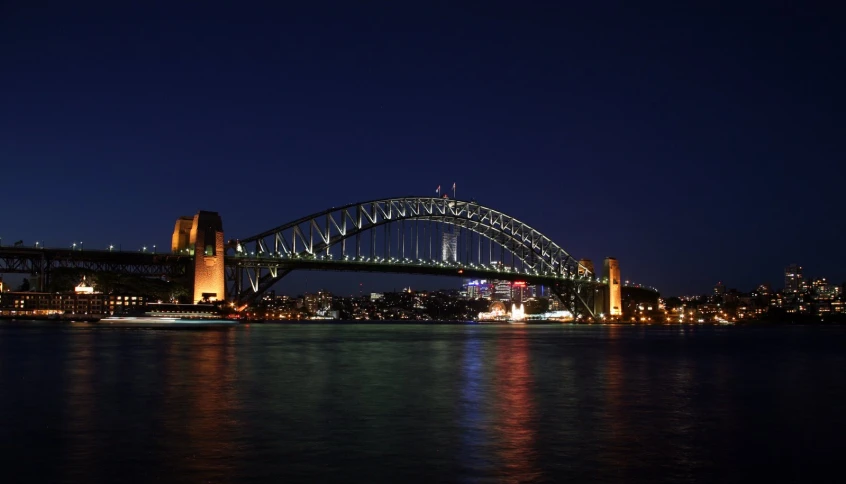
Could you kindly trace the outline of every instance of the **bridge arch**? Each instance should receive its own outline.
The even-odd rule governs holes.
[[[494,252],[499,249],[499,264],[510,263],[512,269],[527,275],[545,275],[556,278],[592,280],[593,274],[559,245],[539,231],[512,216],[475,202],[434,197],[416,197],[410,196],[365,201],[332,208],[312,214],[249,237],[233,240],[226,244],[227,258],[236,260],[234,264],[226,263],[233,269],[229,277],[232,288],[230,294],[237,300],[251,300],[270,288],[274,283],[298,267],[294,261],[304,259],[342,258],[346,260],[384,260],[393,254],[407,260],[421,260],[419,247],[421,225],[428,247],[423,250],[424,260],[442,260],[441,239],[445,227],[457,228],[462,237],[468,266],[494,266]],[[406,235],[410,236],[409,244],[416,244],[412,257],[405,257]],[[482,239],[488,240],[487,252],[482,247]],[[405,223],[413,224],[409,235]],[[243,290],[244,282],[249,282],[248,292]],[[437,246],[432,250],[432,236]],[[436,251],[440,257],[434,257]]]

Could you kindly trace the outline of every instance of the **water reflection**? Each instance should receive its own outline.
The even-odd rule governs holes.
[[[78,333],[65,348],[66,353],[64,370],[65,390],[63,422],[66,426],[63,432],[67,437],[66,442],[67,446],[63,455],[63,468],[62,475],[72,481],[89,482],[94,481],[94,472],[98,467],[93,461],[88,465],[79,465],[81,460],[97,459],[101,454],[93,425],[95,421],[94,414],[97,410],[95,406],[95,383],[97,367],[95,360],[96,336],[92,331]]]
[[[490,465],[485,448],[489,439],[486,430],[485,422],[490,411],[487,405],[489,394],[486,379],[485,365],[483,351],[483,343],[477,329],[472,327],[468,329],[464,345],[462,357],[462,381],[461,385],[459,411],[462,444],[459,450],[462,465],[480,472],[486,472]]]
[[[163,365],[165,374],[164,385],[165,391],[159,417],[167,425],[164,429],[163,449],[164,461],[177,468],[172,471],[178,474],[195,476],[197,482],[231,482],[234,470],[231,458],[236,449],[234,443],[237,439],[238,423],[235,417],[238,404],[235,394],[237,347],[231,340],[231,331],[209,331],[193,334],[191,339],[181,338],[168,338]],[[178,448],[170,443],[180,443]]]
[[[224,332],[178,332],[87,330],[83,327],[0,326],[0,416],[0,463],[15,482],[322,482],[336,480],[376,482],[430,481],[671,482],[709,482],[749,480],[824,482],[837,472],[840,437],[846,429],[846,420],[836,403],[846,394],[843,350],[846,332],[766,328],[767,341],[755,329],[734,328],[729,332],[700,327],[683,335],[670,330],[623,327],[583,327],[341,326],[259,326]]]
[[[636,442],[632,437],[628,421],[626,396],[624,386],[626,368],[618,347],[621,328],[615,325],[608,328],[607,334],[610,341],[608,345],[604,364],[605,402],[604,422],[607,422],[607,438],[610,444],[604,453],[609,473],[616,476],[625,476],[632,461],[626,456],[631,456]]]
[[[520,328],[503,334],[497,343],[495,396],[498,412],[498,422],[495,428],[499,438],[497,451],[501,467],[500,472],[506,476],[519,476],[521,480],[530,481],[538,478],[541,474],[536,467],[537,452],[535,448],[536,431],[534,427],[535,411],[532,392],[533,387],[526,328]]]

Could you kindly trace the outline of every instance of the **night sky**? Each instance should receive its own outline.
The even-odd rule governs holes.
[[[674,2],[646,8],[602,2],[446,2],[427,7],[430,2],[230,2],[45,2],[0,0],[0,236],[4,245],[20,239],[59,247],[83,240],[86,248],[168,246],[175,219],[201,209],[221,212],[227,238],[245,237],[331,206],[389,196],[434,194],[436,187],[457,184],[458,195],[513,215],[548,235],[576,257],[618,257],[624,278],[656,286],[665,294],[706,293],[718,281],[745,291],[764,281],[781,288],[786,264],[800,262],[808,275],[846,282],[843,175],[846,98],[844,14],[827,4],[764,2],[740,8],[734,3]],[[279,285],[282,292],[297,293],[322,287],[342,293],[400,288],[458,287],[459,279],[301,272]]]

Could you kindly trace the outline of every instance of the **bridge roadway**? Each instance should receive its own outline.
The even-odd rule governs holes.
[[[319,255],[287,256],[264,256],[260,257],[236,254],[224,256],[227,269],[248,269],[287,273],[294,270],[400,273],[516,281],[524,281],[530,284],[552,285],[561,282],[601,286],[608,280],[586,277],[569,277],[558,273],[515,269],[496,265],[472,264],[466,265],[446,262],[390,258],[392,259],[360,257],[331,258]],[[139,251],[91,250],[17,247],[3,246],[0,250],[0,273],[48,274],[56,269],[71,268],[102,272],[162,277],[177,277],[190,273],[193,256],[186,254],[166,254]],[[644,287],[627,284],[623,287]]]
[[[93,271],[156,276],[178,276],[186,274],[194,257],[186,254],[167,254],[136,251],[93,250],[10,247],[0,247],[0,273],[38,274],[61,268],[73,268]],[[553,272],[521,271],[505,267],[490,266],[473,264],[465,265],[454,263],[406,259],[354,258],[334,259],[321,256],[267,257],[255,257],[236,255],[227,255],[224,260],[227,267],[261,268],[271,270],[310,270],[402,273],[510,280],[524,280],[529,283],[546,284],[569,279]],[[601,283],[587,278],[576,278],[584,282]]]
[[[0,250],[0,273],[44,274],[48,277],[53,270],[65,268],[82,269],[97,272],[106,272],[152,276],[178,277],[188,274],[193,257],[187,254],[164,254],[138,251],[134,252],[108,250],[40,248],[31,248],[3,246]]]
[[[563,282],[602,286],[602,280],[588,277],[570,277],[555,273],[530,270],[520,270],[496,265],[474,264],[462,264],[446,262],[392,258],[388,259],[382,258],[355,257],[335,258],[316,256],[275,257],[271,256],[257,257],[234,255],[226,255],[226,264],[228,268],[264,269],[270,271],[289,272],[295,270],[341,271],[419,274],[498,280],[524,281],[530,284],[552,285]]]

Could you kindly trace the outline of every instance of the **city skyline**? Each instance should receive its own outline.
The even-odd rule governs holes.
[[[833,18],[824,10],[773,9],[752,17],[740,7],[731,16],[715,7],[686,11],[624,9],[611,13],[588,6],[523,6],[519,11],[495,2],[481,11],[459,6],[422,12],[403,7],[324,11],[305,6],[235,11],[212,5],[200,13],[181,7],[2,6],[0,37],[9,48],[0,53],[9,72],[1,81],[4,109],[0,114],[0,153],[9,181],[4,194],[15,206],[0,218],[3,245],[19,240],[59,247],[83,242],[86,247],[168,247],[173,219],[203,209],[221,213],[227,238],[249,236],[287,221],[345,203],[402,194],[433,195],[436,188],[458,186],[459,199],[473,199],[526,221],[579,258],[617,257],[623,278],[653,285],[667,295],[705,293],[718,280],[745,290],[766,281],[778,287],[785,264],[795,261],[836,283],[846,280],[846,262],[829,257],[846,241],[837,200],[837,163],[845,155],[836,116],[845,103],[831,60],[838,58]],[[295,273],[279,287],[328,287],[347,294],[362,282],[375,288],[447,286],[455,280],[403,276]],[[799,200],[814,199],[814,211]]]

